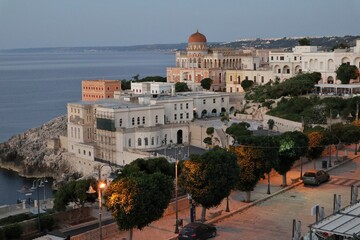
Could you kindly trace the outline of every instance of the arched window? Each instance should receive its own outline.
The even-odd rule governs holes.
[[[144,138],[144,142],[145,146],[148,146],[148,138],[146,138],[148,137]]]
[[[137,125],[140,125],[140,117],[137,117]]]
[[[138,146],[141,146],[142,143],[141,138],[138,138]]]
[[[119,126],[122,127],[122,119],[119,119]]]
[[[135,125],[135,118],[133,116],[132,121],[132,125]]]
[[[151,145],[154,145],[154,137],[152,137],[151,140]]]
[[[156,115],[155,118],[155,123],[158,123],[158,115]]]
[[[145,115],[142,119],[142,124],[145,124]]]
[[[131,147],[131,139],[128,139],[128,146]]]

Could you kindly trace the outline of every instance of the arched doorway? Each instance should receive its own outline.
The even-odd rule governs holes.
[[[215,116],[216,116],[217,112],[217,110],[215,109],[212,110],[212,115]]]
[[[222,109],[221,107],[221,113],[225,113],[226,111],[227,110],[223,107]]]
[[[235,109],[232,105],[232,107],[230,107],[230,113],[232,113],[236,110]]]
[[[333,84],[334,82],[334,80],[332,76],[329,76],[327,79],[327,83],[329,84]]]
[[[201,117],[203,117],[207,115],[207,110],[203,110],[201,114]]]
[[[183,131],[182,130],[178,130],[177,133],[177,144],[182,144],[183,142]]]

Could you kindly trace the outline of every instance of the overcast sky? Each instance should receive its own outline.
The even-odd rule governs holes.
[[[359,17],[360,9],[360,0],[223,0],[98,0],[0,0],[0,49],[39,47],[99,46],[125,46],[143,44],[170,43],[178,43],[187,42],[188,36],[197,30],[206,35],[208,42],[225,42],[245,38],[261,38],[307,36],[329,36],[360,35]]]

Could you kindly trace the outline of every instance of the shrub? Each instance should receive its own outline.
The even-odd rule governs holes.
[[[50,231],[52,230],[54,225],[55,225],[55,221],[53,217],[53,216],[46,214],[47,215],[42,215],[40,219],[41,224],[41,228],[42,230],[46,230]]]
[[[4,228],[4,234],[6,239],[13,239],[20,238],[23,232],[21,225],[17,223],[9,225],[6,225]]]

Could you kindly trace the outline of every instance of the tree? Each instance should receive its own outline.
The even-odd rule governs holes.
[[[229,127],[227,128],[225,132],[228,134],[235,140],[239,143],[241,142],[242,138],[252,135],[252,133],[250,129],[249,131],[250,124],[246,122],[242,122],[238,123],[234,123]]]
[[[312,131],[306,133],[306,134],[309,140],[308,151],[306,156],[311,160],[315,159],[321,156],[325,148],[324,146],[325,142],[325,136],[324,131],[320,131],[314,130]],[[314,160],[314,164],[315,166],[315,162]]]
[[[192,90],[190,89],[189,89],[188,85],[184,82],[178,82],[176,83],[175,84],[175,92],[187,92]]]
[[[350,80],[353,79],[357,79],[359,75],[358,72],[357,67],[353,65],[350,65],[346,63],[344,63],[340,65],[336,71],[335,71],[337,75],[337,79],[340,79],[342,84],[349,84]]]
[[[213,135],[214,131],[214,127],[208,127],[206,130],[206,134],[209,135]]]
[[[311,45],[310,40],[309,38],[302,38],[298,40],[299,45],[302,46],[310,46]]]
[[[73,203],[79,207],[83,207],[86,202],[94,202],[96,198],[96,196],[92,196],[86,193],[90,185],[95,186],[96,186],[95,181],[95,179],[81,179],[83,180],[71,181],[70,181],[63,186],[59,188],[55,195],[54,205],[54,209],[57,211],[64,211],[69,203]]]
[[[169,163],[167,159],[163,157],[159,157],[161,158],[151,158],[146,160],[144,159],[137,159],[129,164],[125,165],[121,173],[121,177],[129,176],[133,174],[143,173],[150,174],[158,172],[168,176],[175,177],[174,172],[174,163]]]
[[[248,203],[251,199],[251,194],[260,178],[264,178],[265,174],[269,174],[274,166],[278,165],[278,144],[277,137],[271,136],[251,136],[253,137],[244,138],[241,146],[233,147],[237,157],[237,162],[240,168],[239,180],[236,186],[238,190],[246,192],[246,200]]]
[[[117,179],[111,183],[104,193],[105,205],[111,212],[117,223],[120,230],[129,230],[129,239],[132,239],[132,228],[142,229],[152,222],[161,218],[171,199],[174,187],[172,178],[159,173],[149,174],[140,173],[140,174]]]
[[[241,82],[241,87],[246,91],[247,91],[253,86],[254,82],[252,80],[248,80],[246,79]]]
[[[218,206],[225,197],[229,196],[230,192],[235,187],[239,174],[239,168],[236,162],[236,158],[235,154],[219,147],[216,147],[209,151],[208,151],[202,155],[191,155],[190,160],[185,161],[182,171],[179,178],[179,182],[182,187],[187,193],[191,194],[193,200],[197,203],[203,205],[202,220],[205,220],[206,209],[213,207]]]
[[[275,123],[273,119],[269,119],[267,123],[268,125],[269,130],[273,130],[274,125]]]
[[[279,162],[277,166],[274,167],[276,171],[283,176],[283,181],[282,186],[287,186],[286,178],[286,174],[291,168],[296,160],[298,160],[301,156],[305,156],[308,148],[308,140],[307,136],[302,133],[298,131],[288,132],[283,133],[280,137],[279,144]]]
[[[212,82],[212,79],[208,78],[205,78],[201,80],[201,86],[203,89],[210,90]]]

